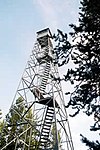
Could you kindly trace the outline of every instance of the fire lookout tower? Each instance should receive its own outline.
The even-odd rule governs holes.
[[[61,84],[57,81],[54,80],[54,77],[58,79],[59,75],[57,64],[53,63],[56,58],[52,43],[52,35],[49,29],[50,28],[48,28],[41,31],[37,32],[37,39],[31,54],[30,57],[23,74],[11,107],[9,113],[14,112],[18,117],[19,118],[15,122],[8,125],[9,126],[9,130],[12,126],[16,126],[15,134],[13,138],[5,143],[7,144],[3,146],[1,150],[3,150],[13,143],[14,147],[14,150],[74,150],[71,134],[70,128],[69,124],[66,110],[64,100]],[[23,108],[20,110],[23,112],[21,113],[20,113],[19,108]],[[8,138],[9,136],[9,132],[8,133]]]

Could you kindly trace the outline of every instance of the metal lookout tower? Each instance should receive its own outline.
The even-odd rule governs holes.
[[[52,35],[49,29],[50,28],[48,28],[37,32],[37,39],[31,54],[30,57],[23,74],[11,107],[8,114],[6,118],[9,120],[9,116],[13,116],[13,114],[17,116],[15,120],[13,121],[8,121],[12,123],[10,123],[5,126],[8,135],[6,135],[7,139],[6,143],[2,148],[1,150],[6,150],[12,143],[14,147],[14,150],[74,150],[68,119],[64,101],[63,92],[62,93],[61,83],[53,79],[55,78],[59,78],[58,68],[54,61],[56,58],[53,47],[52,42]],[[12,134],[12,139],[9,139],[10,129],[15,126],[14,130],[15,132],[13,136]]]

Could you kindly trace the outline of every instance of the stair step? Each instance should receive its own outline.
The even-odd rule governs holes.
[[[42,133],[46,131],[47,132],[50,130],[51,126],[45,126],[45,124],[42,130]],[[41,135],[42,135],[42,134],[41,133]]]
[[[43,79],[43,81],[47,81],[48,78],[47,77],[43,77],[42,81]]]
[[[46,86],[46,82],[47,80],[42,79],[41,84],[45,84]]]
[[[52,123],[53,116],[52,118],[51,116],[51,118],[46,116],[45,120],[47,120],[47,121]]]
[[[49,127],[44,125],[43,130],[44,133],[44,130],[49,130],[50,129],[50,125]]]
[[[46,121],[46,119],[51,121],[52,118],[53,120],[53,116],[51,116],[47,115],[45,119]]]
[[[47,81],[49,77],[49,75],[48,75],[44,78],[43,78],[41,82],[45,82],[46,85],[47,83]]]
[[[44,71],[49,71],[50,70],[50,66],[48,66],[50,65],[46,66]]]
[[[45,84],[43,86],[42,84],[40,88],[46,88]]]
[[[48,62],[46,66],[46,67],[50,67],[50,62]]]
[[[43,72],[42,79],[45,78],[47,78],[49,74],[49,70],[46,71],[46,70]]]
[[[46,67],[50,67],[50,62],[48,62],[47,64],[46,62]]]
[[[43,143],[44,142],[48,142],[46,141],[50,138],[48,137],[41,137],[41,142]]]
[[[49,136],[49,132],[42,132],[42,135],[40,136]]]
[[[52,126],[48,125],[50,126],[44,125],[45,126],[43,127],[48,129]]]
[[[42,81],[41,84],[41,85],[45,85],[46,87],[46,81]]]
[[[51,117],[49,118],[53,117],[53,115],[51,116],[49,113],[48,115],[47,113],[46,118]]]
[[[47,118],[46,116],[46,120],[50,121],[51,123],[52,119],[53,118]]]
[[[45,92],[45,89],[42,87],[40,88],[42,92]]]
[[[46,66],[45,71],[49,71],[50,70],[50,66],[48,66],[50,65]]]
[[[49,134],[48,130],[44,130],[43,133]]]
[[[54,111],[54,108],[50,107],[48,107],[47,110],[50,111],[48,110],[53,111]]]
[[[50,110],[47,112],[53,115],[54,113],[54,111]]]
[[[43,83],[41,83],[40,89],[41,87],[46,88],[46,85]]]
[[[45,121],[44,126],[49,126],[47,127],[51,126],[50,121],[48,125]]]
[[[48,65],[47,67],[46,65],[45,71],[51,70],[50,69],[50,65]]]
[[[49,71],[50,67],[49,64],[47,67],[46,65],[45,71]]]
[[[44,72],[44,76],[48,77],[49,76],[49,72]]]
[[[54,108],[48,107],[47,110],[50,111],[48,110],[54,111]]]
[[[44,73],[44,78],[43,76],[42,80],[48,80],[49,74],[50,73]]]
[[[53,118],[48,119],[47,117],[46,119],[47,123],[50,123],[48,124],[52,123]],[[45,121],[45,123],[46,123],[46,122]]]
[[[46,79],[44,80],[48,79],[49,73],[44,72],[44,76],[42,76],[42,79]]]
[[[46,81],[42,80],[41,86],[42,84],[45,85],[46,85]]]
[[[49,135],[47,138],[43,137],[45,138],[41,137],[41,142],[43,143],[48,141],[49,139]]]
[[[44,123],[43,125],[49,127],[50,127],[50,121],[49,124]]]
[[[45,68],[44,74],[49,74],[50,68],[46,69]]]
[[[43,92],[45,92],[45,89],[42,87],[39,89]]]
[[[52,127],[50,126],[44,125],[44,129],[48,129],[48,130]]]
[[[47,112],[47,115],[53,116],[53,112]]]
[[[45,88],[45,84],[43,84],[42,83],[41,88]]]
[[[47,130],[45,131],[50,130],[50,126],[48,129],[48,127],[44,127],[43,130]]]
[[[50,121],[46,121],[46,119],[44,123],[48,124],[49,125],[50,124],[51,126],[51,119]]]
[[[41,141],[41,143],[45,144],[46,143],[48,142],[46,141]]]
[[[45,87],[47,85],[45,83],[41,83],[41,86]]]
[[[49,116],[53,116],[53,113],[48,112],[47,115],[47,116],[51,115]]]
[[[49,139],[47,138],[49,137],[41,137],[41,140],[45,140],[44,141]]]
[[[51,125],[51,121],[49,122],[45,121],[44,123],[48,124],[46,125]]]
[[[45,71],[45,72],[50,70],[50,66],[46,66]]]
[[[41,138],[41,143],[47,143],[48,139],[49,138],[45,139]]]

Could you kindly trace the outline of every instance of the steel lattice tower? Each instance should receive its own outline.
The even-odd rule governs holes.
[[[3,147],[1,150],[7,149],[5,148],[12,143],[15,144],[14,149],[15,150],[74,150],[68,119],[64,101],[63,92],[62,93],[61,83],[53,79],[55,78],[59,78],[58,68],[56,64],[54,62],[56,58],[53,47],[52,42],[52,36],[50,31],[48,28],[41,31],[37,32],[37,39],[33,49],[26,67],[23,74],[19,85],[17,91],[10,109],[10,112],[13,111],[19,116],[17,121],[11,124],[9,124],[9,128],[13,126],[17,126],[16,131],[16,133],[11,141],[8,141]],[[24,112],[20,113],[20,112],[18,108],[24,108]],[[30,114],[31,118],[27,116],[29,116]],[[15,101],[19,99],[19,101]],[[8,134],[9,136],[9,131]]]

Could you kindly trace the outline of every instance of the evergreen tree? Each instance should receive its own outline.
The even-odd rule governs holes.
[[[100,130],[100,10],[100,1],[98,0],[82,0],[80,10],[81,10],[79,20],[79,25],[70,24],[70,26],[73,30],[74,31],[70,33],[72,40],[73,41],[68,41],[68,38],[66,32],[65,35],[62,31],[58,30],[58,34],[56,37],[54,34],[55,41],[59,42],[55,49],[55,52],[57,56],[56,64],[57,62],[59,66],[62,66],[69,63],[69,61],[73,62],[73,63],[75,67],[71,68],[68,69],[66,74],[64,75],[63,79],[59,79],[53,78],[56,80],[64,80],[67,82],[71,81],[72,86],[73,84],[75,90],[73,92],[67,91],[66,90],[66,95],[70,94],[70,98],[67,106],[65,107],[71,107],[73,111],[74,110],[77,110],[70,116],[74,116],[78,114],[81,110],[89,116],[94,114],[94,124],[91,128],[90,130],[95,131],[96,131]],[[86,143],[87,146],[89,146],[90,150],[96,150],[100,149],[100,144],[98,140],[95,142],[91,142],[86,138],[82,136],[82,141]]]
[[[35,127],[36,127],[36,122],[34,116],[33,118],[33,113],[31,107],[27,112],[27,109],[25,107],[24,102],[22,97],[20,97],[16,100],[16,104],[12,107],[11,108],[9,112],[6,116],[6,117],[5,121],[0,122],[0,148],[4,147],[6,145],[5,150],[14,150],[16,147],[17,149],[20,148],[26,150],[28,150],[28,145],[30,146],[30,150],[33,150],[35,145],[37,144],[37,139],[36,141],[35,136],[37,133],[38,132]],[[33,125],[34,127],[30,126]]]
[[[5,136],[6,136],[5,132],[3,130],[5,123],[3,119],[2,118],[2,113],[0,109],[0,149],[5,143],[6,145],[6,140]]]
[[[2,113],[0,108],[0,120],[2,117]]]

